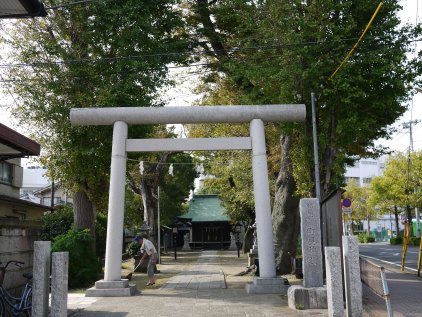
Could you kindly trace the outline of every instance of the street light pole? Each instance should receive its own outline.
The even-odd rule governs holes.
[[[312,115],[313,137],[314,150],[315,178],[316,198],[318,198],[319,202],[321,202],[321,196],[319,168],[318,151],[317,134],[316,119],[315,98],[315,93],[312,92],[311,95]]]
[[[161,240],[160,219],[160,188],[158,185],[157,190],[157,211],[158,233],[158,259],[160,265],[161,263]]]

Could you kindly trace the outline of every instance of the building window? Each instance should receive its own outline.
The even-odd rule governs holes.
[[[347,184],[353,180],[354,180],[357,185],[360,185],[360,181],[359,177],[345,177],[345,183]]]
[[[0,183],[11,185],[12,183],[13,168],[12,164],[5,162],[0,162]]]
[[[362,164],[367,165],[378,165],[378,162],[374,161],[362,161]]]
[[[365,177],[367,178],[363,178],[363,184],[367,184],[371,183],[372,179],[371,177]]]

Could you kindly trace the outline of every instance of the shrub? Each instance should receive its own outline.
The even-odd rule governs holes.
[[[42,223],[43,221],[43,226],[41,235],[41,239],[47,241],[52,241],[56,237],[60,235],[64,234],[70,230],[73,224],[73,212],[71,206],[62,206],[53,213],[45,215],[41,218]]]
[[[98,275],[101,271],[101,265],[94,253],[92,247],[93,240],[89,230],[87,229],[79,230],[71,229],[65,234],[56,237],[52,245],[52,252],[60,252],[69,251],[69,287],[72,288],[85,287],[91,284],[98,278]]]
[[[97,213],[96,217],[95,230],[96,255],[100,258],[104,258],[105,254],[106,246],[107,222],[107,215],[103,213]]]
[[[373,242],[375,241],[375,237],[369,235],[365,232],[361,233],[359,233],[358,236],[358,241],[361,243],[368,243]]]
[[[140,248],[139,244],[135,241],[131,241],[127,246],[126,251],[128,255],[132,258],[133,258],[137,255],[140,249]]]
[[[41,219],[43,223],[43,228],[42,230],[41,239],[45,241],[53,241],[57,237],[61,235],[65,234],[72,229],[73,223],[73,213],[72,206],[60,206],[55,212],[50,214],[44,215]],[[98,257],[103,258],[105,253],[106,245],[107,216],[107,215],[99,212],[96,216],[95,229],[95,233],[96,253]]]
[[[420,238],[415,237],[411,237],[409,240],[409,244],[413,246],[419,246],[420,244]]]
[[[396,237],[390,238],[390,244],[393,245],[397,245],[402,244],[402,240],[403,241],[401,236]]]

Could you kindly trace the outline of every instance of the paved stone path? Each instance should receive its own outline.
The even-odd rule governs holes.
[[[198,316],[217,317],[225,316],[229,317],[250,316],[268,317],[283,316],[287,317],[314,316],[327,317],[327,310],[315,310],[297,311],[289,309],[287,305],[287,298],[281,295],[273,294],[247,294],[244,287],[232,287],[225,284],[219,257],[215,251],[203,251],[196,264],[192,265],[189,269],[171,278],[161,287],[157,289],[149,288],[143,289],[141,294],[132,297],[116,298],[100,298],[71,316],[78,317],[133,317],[137,316],[160,317],[194,317]],[[240,273],[243,267],[236,268]],[[232,252],[231,256],[235,257],[236,252]],[[253,277],[241,277],[247,280]],[[224,253],[229,254],[229,250]]]
[[[219,289],[227,287],[225,281],[224,274],[215,263],[215,259],[219,259],[216,251],[208,251],[201,254],[198,260],[198,264],[193,266],[187,271],[179,274],[171,278],[161,289],[177,289],[182,288],[199,290],[200,289]]]

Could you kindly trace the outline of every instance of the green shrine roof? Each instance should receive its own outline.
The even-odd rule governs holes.
[[[189,208],[187,213],[178,217],[178,218],[183,219],[191,219],[191,222],[201,222],[224,221],[230,221],[230,219],[225,213],[225,209],[222,207],[221,202],[217,195],[205,194],[207,195],[194,195],[192,199],[189,204]]]

